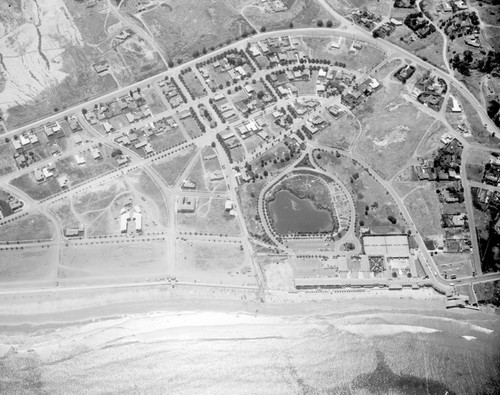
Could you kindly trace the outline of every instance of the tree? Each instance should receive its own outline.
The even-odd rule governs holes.
[[[327,27],[330,28],[334,25],[333,24],[332,20],[328,20],[326,24]]]
[[[317,26],[320,27],[324,26],[323,25],[323,21],[322,20],[318,20],[317,22]]]
[[[257,97],[259,100],[263,98],[265,94],[261,89],[257,94]]]
[[[291,28],[295,27],[294,26],[293,22],[290,22],[289,27]]]
[[[114,149],[111,154],[111,157],[116,158],[114,157],[121,156],[123,154],[121,150],[119,149]]]
[[[396,224],[397,223],[397,219],[393,216],[389,215],[391,216],[388,216],[387,218],[392,224]]]
[[[211,144],[212,148],[215,148],[216,147],[216,143],[214,140]]]
[[[266,32],[266,30],[267,30],[265,26],[262,26],[260,30],[262,32]]]

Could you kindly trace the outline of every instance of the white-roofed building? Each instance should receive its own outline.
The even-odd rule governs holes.
[[[133,215],[133,218],[135,222],[135,226],[136,232],[142,232],[142,213],[136,211]]]
[[[408,235],[368,235],[363,237],[363,245],[366,256],[384,256],[396,258],[400,258],[409,257],[410,254],[409,247]]]
[[[86,163],[85,159],[82,155],[78,154],[74,156],[75,159],[78,165],[84,165]]]

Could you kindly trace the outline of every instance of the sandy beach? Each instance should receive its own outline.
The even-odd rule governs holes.
[[[66,300],[52,304],[67,310],[51,311],[50,296],[39,304],[39,315],[35,310],[37,305],[28,298],[17,305],[19,314],[10,313],[4,294],[0,304],[2,324],[0,328],[0,387],[5,394],[29,393],[103,393],[248,394],[257,393],[282,394],[307,393],[416,393],[430,387],[430,393],[475,393],[479,389],[496,388],[500,345],[500,317],[482,312],[462,310],[445,310],[443,297],[430,290],[410,291],[396,294],[379,291],[352,295],[329,293],[268,293],[265,304],[238,292],[178,288],[174,293],[156,289],[136,291],[127,300],[125,291],[114,290],[106,295],[94,296],[73,292],[57,294]]]

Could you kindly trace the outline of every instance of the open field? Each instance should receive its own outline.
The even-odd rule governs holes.
[[[142,202],[148,203],[148,199],[152,201],[156,205],[156,209],[151,213],[152,223],[157,222],[164,227],[168,226],[168,209],[165,198],[159,186],[153,178],[148,173],[145,169],[138,169],[128,173],[125,177],[128,184],[135,190],[134,193]]]
[[[395,175],[408,161],[412,156],[426,130],[434,119],[417,109],[416,105],[406,101],[401,94],[401,87],[390,85],[373,94],[367,102],[356,108],[355,113],[363,127],[363,136],[355,147],[355,152],[366,159],[384,178],[388,179]]]
[[[201,156],[196,160],[196,163],[191,170],[186,179],[195,183],[196,185],[195,189],[201,191],[209,191],[209,179],[208,174],[205,169],[204,162]]]
[[[110,282],[129,282],[133,279],[145,281],[147,278],[164,277],[168,274],[165,261],[167,244],[163,241],[150,241],[146,242],[136,242],[130,243],[120,242],[112,246],[105,244],[63,247],[58,279],[62,285],[76,283],[87,283],[100,278],[106,279]]]
[[[237,218],[228,214],[225,210],[225,199],[207,198],[196,198],[196,209],[195,213],[177,213],[177,229],[180,231],[197,233],[205,233],[217,235],[237,235],[241,234],[241,230]]]
[[[0,144],[0,176],[17,170],[17,166],[15,161],[13,157],[15,151],[11,143]]]
[[[483,177],[484,169],[485,164],[489,162],[489,156],[484,151],[471,148],[469,152],[467,161],[466,166],[466,173],[467,179],[472,181],[481,182]]]
[[[402,64],[402,60],[400,59],[394,59],[390,61],[389,61],[382,66],[374,73],[373,72],[373,77],[379,81],[383,80],[395,71],[399,70],[398,69]]]
[[[91,32],[92,37],[86,35],[85,29],[79,30],[77,23],[70,15],[63,0],[51,0],[24,7],[14,7],[9,3],[7,9],[2,11],[8,18],[2,19],[1,27],[0,50],[2,54],[2,63],[3,87],[1,108],[8,128],[13,128],[58,111],[74,104],[116,88],[116,84],[107,87],[91,66],[99,61],[99,54],[90,42],[101,37],[102,30],[92,27],[93,23],[100,24],[101,15],[85,22]],[[72,7],[75,1],[68,1]]]
[[[0,226],[0,241],[6,241],[37,240],[43,240],[52,239],[54,236],[54,226],[48,218],[39,213],[33,213],[24,217],[5,224]]]
[[[443,49],[444,43],[443,38],[440,33],[435,32],[423,39],[415,38],[415,41],[409,44],[404,43],[401,38],[411,33],[413,34],[411,29],[404,25],[402,25],[395,30],[387,39],[389,41],[414,54],[436,66],[444,70],[445,70],[445,67],[443,59]]]
[[[10,184],[24,192],[34,200],[41,200],[57,193],[62,190],[56,179],[52,178],[49,179],[40,184],[35,181],[33,173],[28,173],[16,178],[15,178],[10,181]]]
[[[424,156],[432,153],[436,151],[438,147],[442,144],[440,139],[445,133],[449,132],[448,127],[444,125],[441,121],[435,121],[428,129],[420,142],[419,146],[415,152],[415,155],[420,156]]]
[[[315,162],[319,164],[327,173],[334,175],[343,183],[350,192],[355,203],[356,211],[356,217],[359,225],[370,228],[373,233],[383,233],[406,232],[406,224],[398,208],[396,203],[390,196],[383,186],[378,183],[364,168],[350,159],[342,156],[337,157],[334,153],[325,152],[321,152],[320,158],[317,157],[318,150],[314,151]],[[396,223],[392,224],[388,218],[390,215],[396,219]]]
[[[472,257],[470,253],[435,253],[433,258],[442,276],[446,278],[445,274],[449,280],[452,274],[459,278],[468,277],[472,277],[474,270],[472,262]]]
[[[3,287],[11,285],[15,285],[20,282],[47,282],[55,279],[57,271],[58,252],[57,248],[52,247],[44,248],[37,246],[31,247],[23,247],[23,249],[9,250],[4,250],[0,251],[0,283]]]
[[[180,121],[182,125],[182,126],[190,138],[192,139],[202,134],[202,131],[199,126],[195,119],[191,116],[186,118],[185,118]]]
[[[424,239],[433,239],[439,236],[443,236],[444,233],[441,227],[441,215],[440,204],[432,183],[426,183],[425,185],[418,188],[405,197],[404,202],[416,227]]]
[[[326,110],[324,110],[321,115],[325,119],[331,124],[325,128],[314,136],[314,139],[324,146],[346,150],[350,149],[356,138],[360,132],[360,125],[354,116],[350,113],[346,114],[337,120]]]
[[[353,7],[358,8],[367,8],[371,12],[377,14],[381,16],[388,16],[389,13],[394,3],[392,0],[385,0],[374,2],[371,0],[348,0],[352,5]]]
[[[155,169],[168,187],[173,187],[177,182],[179,177],[185,169],[188,164],[194,156],[197,149],[197,146],[190,146],[190,147],[172,155],[168,156],[166,158],[156,162],[151,166]]]
[[[66,75],[59,83],[41,91],[36,98],[36,102],[28,101],[21,105],[16,105],[8,109],[7,114],[8,116],[6,121],[9,128],[17,127],[39,118],[43,117],[76,104],[111,91],[117,88],[116,82],[113,86],[103,83],[103,78],[98,75],[91,66],[99,60],[97,50],[88,46],[67,46],[61,56],[62,72]]]
[[[341,45],[339,49],[330,49],[331,38],[302,36],[302,39],[305,45],[311,49],[311,57],[318,59],[328,59],[332,61],[332,63],[337,62],[345,63],[347,69],[356,70],[360,72],[366,72],[382,61],[385,57],[383,51],[368,45],[362,42],[362,48],[352,53],[348,52],[354,40],[342,37],[341,40]]]
[[[105,21],[109,18],[109,24],[117,23],[118,19],[112,14],[107,16],[108,12],[105,2],[101,2],[97,5],[90,8],[86,2],[82,2],[70,0],[65,0],[66,7],[70,13],[75,24],[83,39],[90,44],[98,44],[106,39],[108,35],[107,34]]]
[[[259,30],[264,26],[267,31],[274,30],[285,29],[290,27],[290,23],[293,22],[293,27],[299,28],[316,26],[316,21],[321,20],[326,24],[326,20],[332,20],[333,24],[332,27],[338,27],[339,23],[320,5],[315,0],[285,0],[287,7],[287,11],[276,13],[254,5],[249,5],[243,8],[242,13],[250,22],[254,26]],[[233,0],[232,3],[242,3],[242,2]]]
[[[166,59],[179,62],[191,59],[196,50],[199,54],[206,48],[218,47],[234,40],[253,29],[243,17],[225,2],[214,2],[206,0],[175,0],[142,14],[142,19],[163,51]]]
[[[149,108],[154,115],[156,115],[163,112],[167,109],[161,98],[160,94],[153,85],[152,85],[147,88],[142,88],[141,92],[145,99],[147,103]]]
[[[180,238],[177,242],[177,261],[176,272],[177,278],[181,281],[187,281],[204,282],[218,284],[243,284],[248,285],[255,284],[256,280],[252,265],[245,253],[240,243],[226,242],[211,242],[191,241]]]
[[[55,203],[50,206],[50,210],[57,218],[63,230],[67,228],[78,228],[83,221],[81,217],[77,216],[72,206],[71,199],[65,198]]]
[[[468,100],[466,100],[452,85],[451,89],[451,93],[460,103],[463,110],[461,114],[446,113],[446,118],[452,127],[456,127],[458,125],[463,124],[465,119],[473,140],[481,144],[491,147],[498,148],[500,141],[499,137],[492,137],[482,122],[480,117],[477,111]]]
[[[109,171],[116,169],[118,165],[115,159],[111,157],[112,148],[104,145],[98,149],[99,150],[103,159],[94,160],[89,150],[84,151],[81,155],[85,158],[85,164],[80,166],[72,155],[68,157],[55,162],[57,172],[56,176],[62,174],[66,174],[71,185],[76,185],[101,175]]]
[[[207,95],[207,92],[205,87],[195,72],[191,70],[186,72],[182,75],[185,85],[190,94],[196,99],[201,98]]]
[[[256,180],[255,183],[243,183],[239,189],[238,187],[238,193],[239,203],[241,207],[241,210],[245,218],[245,224],[250,234],[260,237],[265,234],[264,230],[258,218],[258,205],[259,195],[262,189],[267,182],[266,180]]]
[[[166,149],[176,146],[186,141],[186,140],[179,127],[172,132],[164,132],[150,137],[149,140],[155,152],[159,152]]]
[[[149,43],[140,38],[136,35],[134,35],[116,48],[120,54],[121,58],[125,61],[127,69],[130,73],[132,77],[132,81],[135,82],[142,80],[166,70],[166,66],[158,53],[153,50]]]

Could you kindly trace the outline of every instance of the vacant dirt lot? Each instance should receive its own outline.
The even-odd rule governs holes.
[[[248,33],[253,29],[242,16],[225,2],[214,2],[207,0],[175,0],[142,14],[142,18],[160,46],[168,60],[177,61],[184,61],[192,59],[195,51],[202,52],[203,48],[208,49],[222,45],[235,40],[244,33]]]
[[[135,242],[126,242],[120,241],[114,244],[95,244],[91,245],[63,247],[61,260],[62,264],[59,267],[59,280],[63,283],[89,283],[93,278],[98,279],[106,278],[110,281],[131,281],[131,279],[144,280],[151,277],[164,277],[168,274],[165,260],[167,244],[163,241]]]
[[[56,279],[58,254],[57,248],[52,247],[48,248],[37,246],[32,247],[25,247],[21,250],[4,250],[0,251],[0,282],[3,286],[14,285],[19,282],[48,282]]]
[[[251,285],[255,284],[255,275],[251,263],[247,258],[244,251],[239,243],[210,242],[192,241],[179,239],[177,243],[177,266],[176,270],[178,279],[187,281],[206,282],[218,284],[240,284]]]
[[[419,188],[410,193],[404,200],[405,205],[409,212],[415,225],[424,238],[433,239],[444,234],[444,233],[441,227],[441,215],[440,204],[436,193],[431,183],[428,183],[424,186]]]
[[[366,159],[384,178],[389,179],[404,167],[413,154],[428,127],[433,122],[433,118],[418,110],[416,105],[405,100],[401,94],[401,86],[386,86],[369,98],[367,102],[356,109],[355,113],[363,127],[363,134],[355,148],[355,152]]]
[[[173,187],[184,170],[193,157],[197,148],[196,146],[192,146],[175,154],[167,156],[166,158],[159,161],[155,162],[152,166],[158,173],[164,181],[168,187]]]
[[[45,240],[53,238],[55,229],[53,225],[49,219],[40,213],[34,213],[28,215],[25,217],[13,221],[0,226],[0,240],[5,241],[32,240]]]
[[[177,228],[179,231],[205,233],[213,234],[217,235],[221,234],[226,235],[239,235],[241,232],[237,218],[228,214],[225,210],[225,199],[201,198],[197,198],[197,208],[195,213],[177,213]]]

